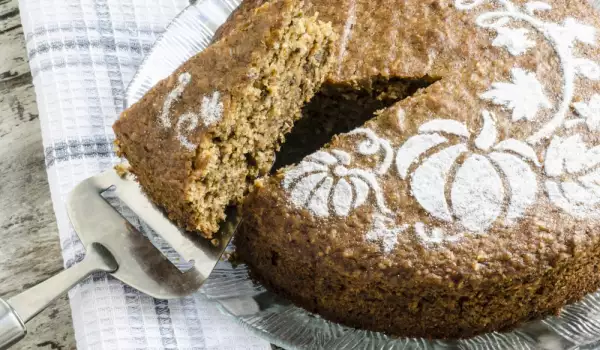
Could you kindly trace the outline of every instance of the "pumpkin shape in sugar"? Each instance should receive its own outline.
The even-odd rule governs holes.
[[[458,121],[446,119],[438,119],[423,124],[419,129],[419,134],[410,138],[401,146],[396,155],[396,167],[401,178],[405,180],[410,177],[411,194],[432,217],[447,222],[456,222],[468,231],[483,232],[499,218],[503,217],[506,224],[511,224],[523,216],[525,212],[536,200],[538,189],[537,176],[532,168],[540,166],[534,150],[524,142],[514,139],[509,139],[496,143],[498,135],[493,115],[488,111],[483,111],[483,126],[479,134],[473,140],[467,127]],[[461,141],[451,145],[450,136]]]
[[[381,211],[385,213],[389,212],[385,205],[385,200],[374,173],[368,170],[348,168],[351,163],[351,156],[347,152],[339,150],[333,150],[329,152],[319,151],[309,156],[293,169],[287,172],[283,181],[284,188],[290,191],[290,201],[296,206],[305,208],[315,215],[321,217],[326,217],[332,214],[339,216],[347,216],[351,210],[357,208],[365,203],[371,191]]]

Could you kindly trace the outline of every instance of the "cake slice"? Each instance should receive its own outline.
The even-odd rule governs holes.
[[[239,23],[224,37],[185,63],[168,78],[160,82],[138,102],[122,114],[114,126],[119,154],[127,158],[141,186],[153,201],[163,207],[170,218],[187,230],[197,231],[209,239],[217,231],[227,206],[240,203],[258,176],[266,174],[274,162],[274,155],[299,114],[301,106],[312,97],[328,73],[332,64],[333,43],[336,37],[329,23],[318,21],[317,16],[305,17],[302,13],[302,2],[282,0],[270,2],[253,10],[248,19]]]

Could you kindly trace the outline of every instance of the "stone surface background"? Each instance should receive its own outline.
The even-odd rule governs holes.
[[[0,0],[0,297],[7,298],[42,281],[62,270],[63,263],[60,251],[57,229],[48,186],[34,89],[27,59],[17,0]],[[29,335],[14,349],[48,349],[59,350],[76,349],[68,300],[66,295],[28,324]]]

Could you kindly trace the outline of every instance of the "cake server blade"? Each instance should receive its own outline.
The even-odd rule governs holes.
[[[154,206],[142,191],[132,175],[120,176],[112,169],[82,181],[70,194],[67,200],[67,211],[74,229],[86,248],[86,254],[82,261],[32,288],[5,301],[0,298],[0,349],[5,349],[14,344],[26,334],[25,324],[55,299],[92,273],[100,271],[108,273],[125,283],[155,298],[166,299],[182,297],[197,291],[206,280],[224,252],[240,222],[236,210],[228,210],[227,217],[216,236],[218,240],[217,245],[192,233],[185,232],[173,224],[160,209]],[[111,189],[115,195],[179,254],[184,259],[192,263],[192,267],[183,273],[172,263],[140,232],[123,217],[101,194]]]

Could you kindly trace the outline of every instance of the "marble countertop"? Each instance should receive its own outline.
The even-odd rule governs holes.
[[[62,270],[63,262],[60,253],[58,234],[45,169],[41,135],[34,89],[27,59],[17,0],[0,0],[0,296],[6,298],[42,281]],[[19,349],[45,349],[60,350],[75,349],[75,344],[70,309],[65,295],[28,324],[29,335],[14,348]]]

